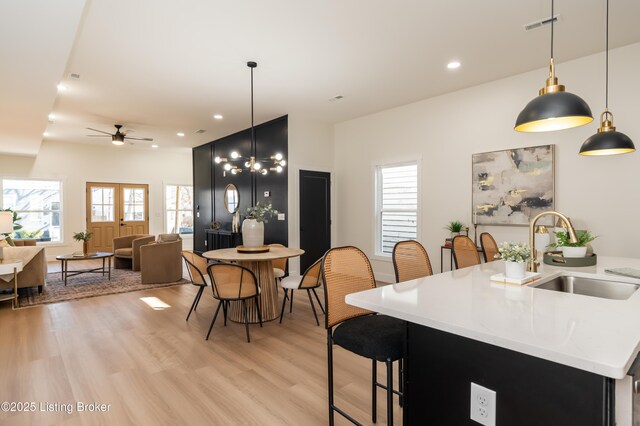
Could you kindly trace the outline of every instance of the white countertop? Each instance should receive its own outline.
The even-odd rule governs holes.
[[[519,286],[491,283],[488,277],[504,271],[504,262],[496,261],[472,267],[347,295],[346,303],[429,327],[616,379],[624,378],[640,347],[640,289],[627,300],[613,300],[532,288],[528,285]],[[577,268],[553,267],[541,263],[542,281],[561,275],[571,275],[603,278],[607,280],[640,284],[640,280],[604,273],[605,269],[620,267],[640,268],[640,259],[599,257],[597,266]]]

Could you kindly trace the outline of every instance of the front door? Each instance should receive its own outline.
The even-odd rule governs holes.
[[[109,183],[87,183],[86,196],[86,206],[87,228],[93,234],[89,242],[89,251],[113,252],[112,242],[114,237],[136,234],[148,234],[149,227],[148,200],[148,185]]]

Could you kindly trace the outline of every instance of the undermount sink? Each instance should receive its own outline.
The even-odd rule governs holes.
[[[574,276],[560,276],[553,279],[534,286],[533,287],[540,289],[570,293],[615,300],[627,300],[640,286],[637,284],[582,277]]]

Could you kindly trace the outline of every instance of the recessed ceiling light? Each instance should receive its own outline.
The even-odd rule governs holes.
[[[185,135],[183,132],[179,132],[178,131],[177,136],[182,137],[186,136]]]
[[[452,61],[448,63],[447,66],[448,69],[456,69],[460,67],[461,65],[462,64],[458,61]]]
[[[63,84],[61,83],[57,85],[57,89],[59,92],[63,92],[67,90],[67,87]]]
[[[44,137],[48,137],[49,135],[49,133],[48,132],[44,132],[43,135]]]
[[[223,116],[219,114],[215,114],[213,117],[214,119],[219,120],[223,119]]]
[[[51,121],[55,120],[56,116],[55,118],[55,114],[51,113],[48,116],[49,121]]]
[[[157,148],[160,146],[156,144],[154,144],[150,146],[153,148]]]

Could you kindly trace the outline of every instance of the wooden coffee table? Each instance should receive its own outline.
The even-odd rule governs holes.
[[[62,268],[61,272],[65,287],[67,284],[67,278],[86,273],[100,273],[104,276],[107,273],[109,281],[111,278],[111,259],[114,255],[113,253],[105,252],[96,252],[81,256],[70,254],[56,256],[56,260],[60,260]],[[94,260],[95,259],[102,259],[102,267],[89,269],[77,270],[68,271],[68,261]]]

